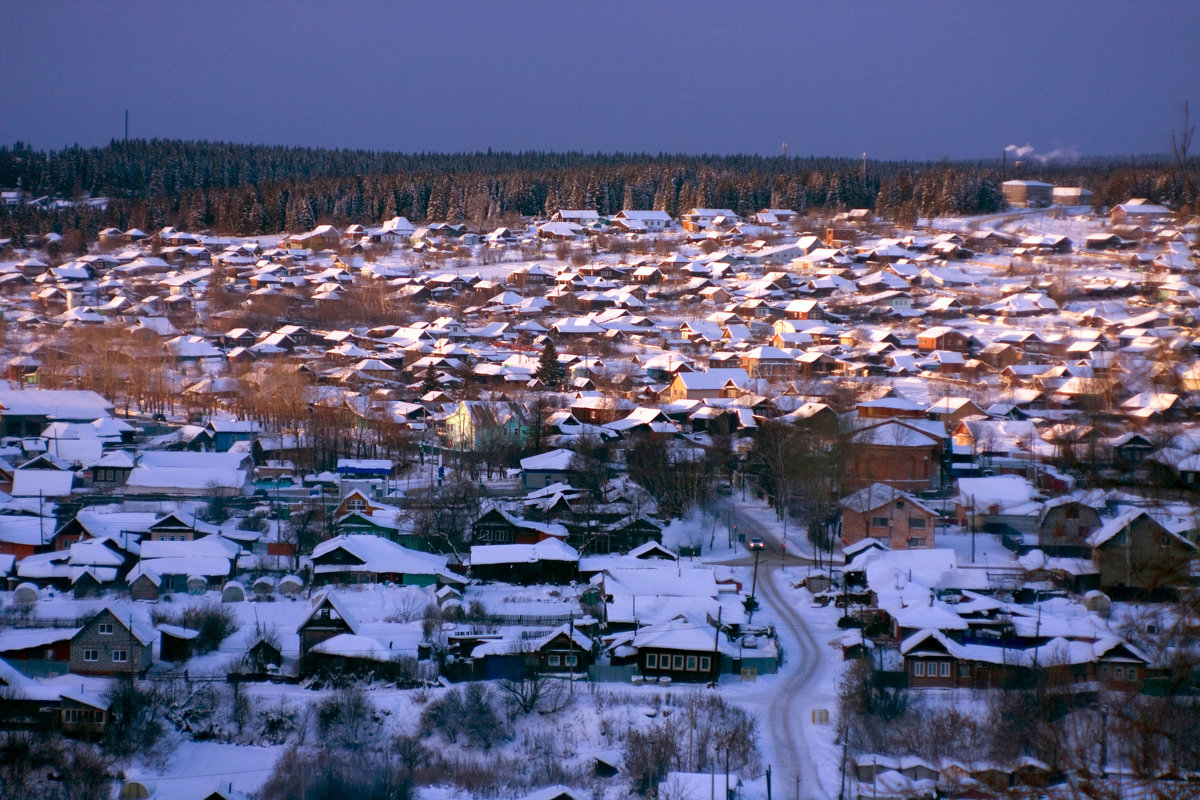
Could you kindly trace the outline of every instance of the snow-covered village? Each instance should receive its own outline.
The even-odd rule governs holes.
[[[1200,181],[1186,104],[1154,141],[1164,156],[1097,156],[1000,143],[988,159],[891,156],[669,156],[464,148],[331,150],[129,136],[94,147],[0,146],[0,798],[91,800],[621,800],[1200,798]]]

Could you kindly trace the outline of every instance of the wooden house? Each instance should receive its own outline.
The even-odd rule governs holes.
[[[321,642],[342,634],[358,634],[359,624],[344,604],[335,595],[326,593],[314,598],[311,611],[298,627],[297,632],[300,638],[300,656],[306,655],[310,649]]]

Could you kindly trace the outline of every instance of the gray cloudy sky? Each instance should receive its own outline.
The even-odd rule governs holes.
[[[1104,0],[1005,2],[798,1],[585,3],[509,0],[442,2],[246,2],[76,3],[7,1],[0,52],[0,142],[56,148],[68,144],[98,145],[122,134],[124,108],[130,109],[132,136],[413,151],[497,149],[777,153],[785,140],[792,155],[859,155],[911,159],[996,157],[1008,143],[1091,155],[1166,152],[1186,98],[1200,108],[1200,2]]]

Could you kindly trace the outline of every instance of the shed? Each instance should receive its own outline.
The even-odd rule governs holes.
[[[164,661],[177,662],[187,661],[192,655],[193,642],[199,635],[199,631],[172,625],[159,625],[157,629],[160,634],[160,659]]]
[[[246,598],[245,586],[240,581],[229,581],[223,586],[221,599],[223,603],[229,603],[244,602]],[[190,588],[190,578],[189,580],[189,590]]]

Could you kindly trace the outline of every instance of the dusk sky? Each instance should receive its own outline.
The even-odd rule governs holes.
[[[7,2],[0,60],[0,141],[55,149],[71,143],[101,145],[122,134],[124,109],[130,109],[131,136],[408,151],[555,150],[776,154],[785,140],[792,155],[839,155],[918,159],[996,157],[1008,143],[1090,155],[1166,153],[1187,99],[1200,111],[1200,2],[867,2],[615,2],[299,3],[255,2],[97,3]]]

